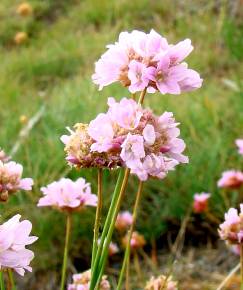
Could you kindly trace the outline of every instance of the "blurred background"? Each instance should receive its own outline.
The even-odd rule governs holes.
[[[81,175],[85,177],[92,185],[93,192],[96,192],[96,170],[74,171],[67,166],[60,136],[66,132],[65,126],[72,126],[77,122],[88,122],[100,112],[106,110],[106,97],[113,96],[118,99],[129,94],[126,89],[117,84],[107,87],[100,93],[91,80],[95,62],[105,50],[105,45],[114,42],[121,31],[139,29],[148,32],[152,28],[166,37],[171,44],[190,37],[195,48],[188,60],[190,67],[198,71],[204,79],[203,87],[195,92],[178,96],[148,95],[145,100],[145,105],[152,108],[158,115],[166,110],[174,112],[176,118],[181,124],[181,134],[187,145],[187,154],[190,158],[190,163],[179,168],[162,181],[152,179],[145,186],[136,229],[143,234],[147,242],[146,253],[150,254],[152,249],[159,253],[167,250],[175,238],[187,210],[191,206],[193,193],[202,191],[211,192],[210,208],[218,218],[222,218],[225,208],[221,190],[217,189],[217,181],[224,170],[233,168],[242,169],[242,160],[236,150],[235,139],[243,136],[242,61],[243,57],[243,2],[239,0],[197,0],[132,0],[29,0],[30,10],[24,13],[19,10],[20,1],[1,0],[0,5],[0,146],[16,160],[24,165],[24,177],[34,177],[35,183],[34,190],[30,193],[18,193],[0,209],[3,220],[18,212],[33,222],[33,233],[40,238],[33,247],[36,257],[33,262],[34,274],[27,274],[21,289],[45,289],[55,289],[62,261],[63,243],[65,219],[62,214],[51,209],[38,209],[36,204],[41,194],[39,188],[65,175],[74,179]],[[82,271],[88,269],[90,258],[94,209],[89,209],[84,212],[75,215],[75,222],[70,253],[70,271]],[[192,216],[188,225],[185,242],[186,247],[209,247],[213,249],[217,247],[217,226],[202,216]],[[117,172],[105,172],[104,184],[105,188],[105,207],[109,203]],[[137,180],[133,177],[130,181],[122,209],[131,209],[137,185]],[[231,192],[228,197],[232,205],[237,202],[237,193]],[[113,259],[114,266],[119,265],[122,254]],[[192,287],[183,289],[205,289]]]

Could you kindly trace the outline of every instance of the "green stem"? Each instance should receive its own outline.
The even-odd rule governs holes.
[[[240,247],[240,258],[241,272],[241,290],[243,290],[243,245],[241,242]]]
[[[66,229],[65,244],[64,251],[63,264],[62,268],[62,272],[61,283],[60,290],[64,290],[65,288],[66,273],[67,267],[68,256],[69,244],[71,228],[71,213],[67,212]]]
[[[131,242],[132,235],[136,221],[138,208],[139,202],[140,202],[143,185],[143,183],[141,180],[139,183],[138,191],[137,191],[135,203],[133,211],[133,222],[132,222],[128,236],[125,253],[123,261],[122,268],[120,274],[118,283],[117,290],[120,290],[122,286],[123,277],[125,272],[125,270],[128,265],[130,260]],[[126,285],[129,285],[129,272],[127,271],[126,279],[127,281]]]
[[[0,288],[1,290],[5,290],[4,278],[3,271],[0,271]]]
[[[11,287],[11,290],[16,290],[14,279],[13,274],[11,269],[8,269],[8,275]]]
[[[92,274],[90,286],[90,290],[94,290],[97,284],[98,286],[103,274],[106,259],[108,254],[108,246],[109,246],[114,227],[117,215],[120,208],[120,204],[126,187],[130,172],[129,168],[124,171],[123,168],[120,172],[114,192],[113,196],[107,217],[105,223],[103,231],[102,230],[101,240],[98,246],[97,255],[96,253],[95,261],[91,270]]]
[[[92,269],[97,251],[98,246],[99,230],[101,217],[102,205],[102,169],[99,168],[98,171],[98,191],[97,196],[98,194],[98,199],[96,211],[96,215],[94,229],[94,236],[93,241],[92,254],[91,269]]]

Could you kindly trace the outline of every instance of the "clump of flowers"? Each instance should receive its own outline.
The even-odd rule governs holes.
[[[97,206],[97,196],[91,193],[91,189],[90,184],[86,182],[84,178],[80,178],[75,181],[73,181],[67,178],[63,178],[58,181],[54,182],[50,184],[46,187],[42,187],[41,190],[44,196],[39,200],[38,205],[40,207],[46,206],[50,206],[55,207],[59,209],[71,211],[78,210],[82,209],[85,206]]]
[[[14,38],[14,42],[18,45],[20,45],[26,42],[28,38],[28,36],[26,32],[17,32]]]
[[[236,142],[236,146],[237,144],[239,154],[243,155],[243,139],[237,139]]]
[[[176,123],[172,113],[166,112],[159,116],[154,115],[150,110],[144,109],[132,99],[123,98],[120,102],[116,102],[113,98],[109,98],[108,103],[109,109],[107,113],[100,114],[88,125],[79,125],[76,132],[71,132],[70,136],[62,136],[62,140],[66,145],[65,150],[67,153],[67,160],[71,163],[80,167],[85,167],[88,159],[88,167],[94,165],[98,167],[109,166],[107,167],[121,166],[125,166],[131,169],[131,173],[136,174],[140,180],[146,180],[150,177],[155,177],[161,179],[167,175],[168,171],[173,170],[176,165],[188,162],[188,158],[182,154],[185,148],[185,144],[183,140],[178,138],[180,131],[177,127],[180,123]]]
[[[20,190],[26,190],[28,191],[32,189],[33,184],[33,180],[30,178],[22,178],[23,168],[23,166],[13,161],[10,161],[5,163],[0,160],[0,201],[4,201],[8,200],[9,196],[10,195]]]
[[[160,277],[154,278],[156,277],[151,277],[151,278],[147,283],[145,287],[145,290],[158,290],[162,289],[167,290],[176,290],[178,289],[177,284],[177,282],[173,280],[173,279],[171,276],[167,277],[163,275],[158,276]]]
[[[20,4],[17,8],[17,13],[21,16],[25,17],[31,15],[33,13],[33,9],[31,5],[27,2],[24,2]]]
[[[143,235],[140,234],[136,231],[135,230],[132,234],[131,240],[130,242],[131,248],[135,250],[136,249],[143,248],[145,246],[146,242],[146,241]],[[128,234],[123,238],[122,242],[124,246],[126,246],[128,242]]]
[[[204,193],[197,193],[194,195],[193,208],[194,212],[197,213],[202,213],[206,211],[207,211],[208,207],[208,201],[211,195],[210,193],[206,193],[202,192]]]
[[[238,210],[234,208],[230,208],[228,212],[226,213],[225,214],[225,220],[219,227],[219,232],[220,238],[230,244],[241,244],[243,241],[243,204],[241,204],[240,207],[240,213],[238,213]]]
[[[6,222],[0,225],[0,270],[9,268],[15,270],[19,275],[24,276],[25,270],[32,272],[30,265],[31,260],[34,258],[34,253],[25,247],[35,242],[38,238],[34,236],[30,236],[32,225],[30,221],[26,220],[20,221],[21,216],[18,214],[13,217]]]
[[[127,229],[132,224],[133,220],[132,214],[128,211],[123,211],[125,212],[120,212],[117,217],[115,225],[116,229],[120,231],[123,231]]]
[[[73,276],[73,280],[72,284],[69,284],[67,289],[70,290],[89,290],[90,288],[91,270],[89,270],[80,274],[74,274]],[[107,276],[104,275],[101,280],[99,290],[109,290],[111,289],[109,281],[107,280]]]
[[[103,87],[115,82],[120,82],[123,86],[128,87],[129,91],[133,93],[144,90],[146,87],[149,94],[158,91],[163,94],[179,94],[185,91],[191,91],[202,86],[202,80],[196,71],[189,69],[187,63],[183,62],[186,57],[190,54],[193,48],[189,39],[180,42],[175,45],[168,44],[167,40],[157,33],[156,31],[152,30],[148,34],[135,30],[131,32],[121,32],[118,40],[115,44],[107,45],[108,49],[95,64],[95,72],[92,77],[95,84],[99,85],[100,91]]]
[[[243,173],[240,171],[233,170],[229,170],[222,173],[222,176],[218,182],[218,187],[225,188],[231,188],[229,189],[236,188],[240,188],[243,183]]]

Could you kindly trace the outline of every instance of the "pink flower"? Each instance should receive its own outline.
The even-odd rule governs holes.
[[[26,190],[28,191],[32,189],[33,181],[31,178],[23,178],[22,180],[22,175],[23,169],[22,165],[12,161],[5,163],[4,164],[1,160],[0,163],[0,199],[1,201],[5,201],[8,199],[8,195],[16,192],[19,190]]]
[[[235,141],[237,146],[238,146],[238,150],[239,154],[243,155],[243,139],[238,139]]]
[[[162,289],[167,290],[178,290],[177,284],[179,284],[171,278],[173,277],[171,276],[167,277],[169,276],[160,275],[160,276],[156,278],[152,276],[149,281],[148,281],[146,285],[145,290],[158,290]]]
[[[147,124],[143,130],[143,135],[145,142],[145,144],[149,145],[153,145],[156,139],[156,135],[155,130],[153,125],[149,124]]]
[[[106,114],[99,114],[94,120],[90,122],[88,130],[89,135],[93,138],[96,142],[92,144],[91,149],[91,151],[95,151],[99,152],[99,153],[108,151],[112,146],[112,140],[114,136],[114,133],[111,121],[108,115]]]
[[[125,32],[120,33],[118,41],[115,44],[107,46],[108,50],[103,54],[95,66],[95,73],[92,77],[95,84],[99,85],[99,90],[112,83],[118,81],[124,86],[129,88],[132,93],[148,88],[148,92],[153,93],[158,90],[163,94],[167,93],[174,94],[179,94],[184,91],[192,90],[201,87],[202,81],[197,73],[193,70],[189,69],[186,63],[180,63],[189,55],[193,48],[189,39],[182,41],[175,45],[169,45],[166,39],[153,30],[147,34],[143,32],[134,30],[131,33]]]
[[[116,224],[115,222],[115,227],[120,231],[126,230],[130,225],[131,227],[132,221],[133,223],[133,218],[131,213],[129,211],[125,211],[120,213],[119,213],[117,217]]]
[[[239,171],[233,170],[229,170],[222,173],[222,176],[218,182],[218,187],[227,188],[239,188],[243,183],[243,173]]]
[[[32,224],[28,220],[20,221],[21,215],[16,215],[10,219],[6,222],[0,225],[0,269],[10,268],[15,270],[19,274],[24,277],[25,270],[32,272],[32,268],[29,265],[31,261],[34,257],[34,253],[31,251],[25,248],[25,246],[29,245],[35,242],[38,238],[34,236],[29,236],[32,228]]]
[[[204,193],[204,192],[200,194],[196,193],[194,196],[193,209],[195,213],[202,213],[206,211],[208,207],[208,199],[210,198],[211,194],[209,193]]]
[[[146,242],[144,236],[135,231],[132,234],[131,240],[130,242],[131,248],[135,250],[136,249],[143,248],[145,246]],[[124,246],[126,246],[128,241],[128,235],[126,235],[123,239],[122,241]]]
[[[63,178],[58,181],[50,184],[46,187],[42,187],[41,190],[44,195],[39,201],[37,206],[41,207],[44,206],[51,206],[66,210],[78,210],[86,206],[97,206],[97,196],[91,193],[91,188],[89,183],[86,183],[85,179],[80,178],[75,181],[73,181],[67,178]]]
[[[7,155],[4,150],[3,151],[0,147],[0,161],[4,162],[8,162],[10,159],[9,155],[8,157]]]

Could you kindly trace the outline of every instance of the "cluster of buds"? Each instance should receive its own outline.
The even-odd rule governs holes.
[[[187,63],[182,62],[191,52],[193,48],[189,39],[182,41],[175,45],[168,44],[167,40],[152,29],[148,34],[135,30],[130,33],[126,32],[120,33],[118,41],[114,44],[108,45],[108,49],[95,64],[95,73],[92,77],[95,84],[99,85],[99,90],[112,83],[119,81],[123,86],[128,87],[129,91],[133,93],[144,90],[146,87],[149,94],[158,91],[163,94],[179,94],[185,91],[190,91],[199,88],[202,84],[202,80],[197,72],[188,68]]]
[[[208,207],[208,201],[211,195],[210,193],[203,193],[205,192],[201,193],[202,194],[196,193],[194,196],[193,207],[193,211],[196,213],[202,213],[206,211],[207,211]]]
[[[229,244],[241,244],[243,241],[243,204],[241,204],[240,207],[240,213],[238,213],[237,209],[231,207],[227,213],[225,213],[225,220],[219,227],[219,234],[221,239],[226,241]]]
[[[17,163],[13,161],[6,162],[2,162],[0,159],[0,201],[7,201],[9,197],[9,195],[14,193],[18,191],[19,190],[26,190],[28,191],[32,189],[33,181],[31,178],[23,178],[22,180],[22,175],[23,169],[22,165]]]
[[[92,270],[89,270],[80,274],[74,274],[73,276],[73,280],[72,284],[69,284],[67,289],[70,290],[88,290],[90,289],[91,271]],[[109,281],[108,281],[106,276],[103,276],[101,281],[100,283],[99,290],[109,290],[111,289]]]
[[[131,249],[136,250],[136,249],[140,249],[144,247],[146,243],[146,241],[143,235],[139,234],[138,232],[134,231],[132,234],[131,240],[130,243]],[[122,242],[124,246],[125,248],[128,242],[129,234],[127,234],[122,240]]]
[[[178,288],[177,286],[177,282],[173,281],[172,277],[170,276],[167,277],[163,275],[162,275],[158,277],[157,278],[153,277],[148,281],[145,287],[145,290],[158,290],[162,289],[167,290],[177,290]]]
[[[106,167],[113,168],[119,166],[125,166],[130,169],[132,173],[137,175],[139,179],[144,181],[151,177],[155,177],[161,179],[167,175],[168,171],[172,170],[180,163],[188,163],[188,158],[182,154],[185,148],[185,144],[183,140],[178,138],[180,131],[177,127],[180,123],[176,123],[172,113],[166,112],[159,116],[154,115],[150,110],[144,109],[132,99],[123,98],[120,102],[116,102],[113,98],[109,98],[108,101],[109,110],[105,113],[100,114],[87,125],[77,125],[75,133],[71,131],[71,136],[64,135],[60,138],[64,142],[68,162],[79,167]]]
[[[218,187],[223,188],[232,189],[236,189],[242,186],[243,184],[243,172],[234,170],[229,170],[222,173],[222,177],[219,179],[218,183]]]
[[[97,206],[97,196],[91,193],[91,189],[90,184],[86,182],[84,178],[80,178],[75,181],[73,181],[67,178],[63,178],[58,181],[54,182],[50,184],[46,187],[42,187],[41,190],[44,196],[39,200],[38,205],[40,207],[46,206],[50,206],[56,208],[67,211],[77,211],[87,206]]]

